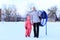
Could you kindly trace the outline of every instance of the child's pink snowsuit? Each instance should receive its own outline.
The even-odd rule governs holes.
[[[32,29],[32,25],[30,20],[30,16],[28,16],[26,21],[25,24],[26,33],[25,34],[26,38],[28,35],[29,37]]]

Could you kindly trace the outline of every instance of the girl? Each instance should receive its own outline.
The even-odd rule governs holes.
[[[30,16],[28,15],[25,23],[25,27],[26,31],[25,36],[28,37],[26,36],[30,37],[31,32],[32,28],[31,19],[30,21]]]

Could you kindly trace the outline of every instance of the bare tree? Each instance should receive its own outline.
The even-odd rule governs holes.
[[[1,20],[1,8],[0,10],[0,22]]]
[[[5,9],[5,12],[6,16],[5,21],[10,21],[10,14],[12,10],[11,11],[8,7],[8,9]]]
[[[55,5],[53,8],[52,6],[49,10],[48,8],[49,15],[48,13],[48,18],[51,18],[49,20],[53,19],[52,20],[52,21],[56,21],[57,19],[56,10],[57,12],[57,7]]]

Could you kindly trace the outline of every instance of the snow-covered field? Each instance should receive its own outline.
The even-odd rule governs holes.
[[[33,35],[33,30],[32,28],[31,37],[27,37],[26,39],[25,35],[25,31],[24,22],[0,22],[0,40],[60,40],[60,22],[49,22],[47,23],[47,35],[45,35],[45,28],[46,26],[42,27],[40,27],[39,34],[39,38],[34,38]]]

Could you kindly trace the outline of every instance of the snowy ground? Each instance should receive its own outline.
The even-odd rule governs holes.
[[[47,25],[47,35],[45,35],[45,25],[44,27],[40,27],[39,33],[39,35],[40,33],[39,38],[34,38],[33,35],[33,30],[32,30],[30,39],[28,36],[26,39],[25,35],[25,31],[24,22],[0,22],[0,40],[60,40],[60,22],[48,22]]]

